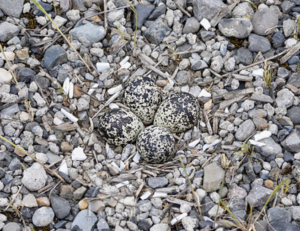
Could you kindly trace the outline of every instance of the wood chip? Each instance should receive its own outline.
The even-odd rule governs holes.
[[[300,90],[298,88],[290,84],[288,84],[284,85],[294,93],[296,93]]]
[[[110,68],[110,69],[103,71],[99,78],[100,81],[103,81],[112,74],[113,74],[114,70],[113,72],[113,69]]]
[[[223,101],[220,103],[220,107],[218,108],[222,109],[227,107],[233,104],[234,103],[235,103],[241,100],[242,98],[243,100],[244,95],[240,95],[234,98]]]
[[[176,198],[172,197],[168,197],[166,198],[168,202],[175,204],[180,204],[178,205],[187,204],[191,206],[195,206],[196,208],[197,204],[196,203],[192,203],[185,200],[183,200]]]
[[[112,45],[110,49],[110,53],[113,55],[115,55],[126,45],[126,41],[123,40],[122,36],[120,36]]]
[[[246,89],[240,90],[228,92],[223,95],[224,99],[226,100],[234,98],[240,96],[244,96],[248,94],[250,94],[254,92],[254,88],[248,88]]]

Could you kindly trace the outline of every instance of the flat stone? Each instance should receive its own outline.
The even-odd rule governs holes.
[[[100,41],[104,38],[106,34],[106,30],[101,26],[97,26],[91,23],[89,23],[82,26],[77,27],[71,30],[69,33],[72,37],[73,40],[77,40],[81,42],[84,46],[88,47],[95,43],[99,42]]]
[[[51,206],[53,209],[57,218],[60,219],[62,219],[69,215],[71,208],[69,201],[56,195],[57,194],[52,193],[50,198]]]
[[[232,13],[232,17],[239,18],[245,17],[250,18],[252,18],[254,14],[253,8],[252,7],[250,3],[248,2],[243,2],[239,4],[233,9]]]
[[[271,45],[268,39],[262,36],[261,36],[254,34],[250,34],[248,40],[250,44],[249,43],[248,49],[253,52],[260,52],[264,53],[270,50],[271,49]]]
[[[157,19],[144,33],[145,36],[150,43],[154,43],[156,45],[160,44],[163,39],[171,33],[171,29],[164,24],[161,19]]]
[[[186,231],[191,231],[196,230],[194,229],[198,227],[198,219],[188,216],[186,218],[185,216],[182,220],[182,224]]]
[[[73,222],[71,228],[71,230],[76,230],[80,229],[85,231],[89,231],[93,230],[94,227],[98,219],[96,215],[92,212],[88,210],[83,210],[78,213]]]
[[[236,139],[240,141],[244,141],[245,140],[254,132],[255,128],[255,126],[251,119],[247,119],[249,120],[244,121],[239,127],[235,134]]]
[[[3,228],[2,231],[21,231],[21,227],[20,224],[19,224],[15,222],[11,222],[7,223]],[[1,224],[1,220],[0,222]]]
[[[52,5],[47,3],[45,3],[42,1],[41,0],[37,0],[37,1],[43,8],[47,13],[50,13],[53,9]],[[37,16],[45,16],[43,12],[37,8],[38,7],[34,4],[33,3],[34,11],[33,9],[33,14],[35,14]]]
[[[22,12],[23,8],[24,0],[0,0],[0,5],[1,9],[5,11],[8,15],[16,18],[20,18],[20,16]]]
[[[154,10],[148,18],[148,20],[154,21],[155,20],[160,16],[164,14],[165,14],[166,10],[166,5],[162,3],[163,4],[161,4],[154,9]]]
[[[66,52],[65,51],[60,45],[55,45],[51,47],[45,52],[44,58],[44,62],[47,69],[50,70],[54,67],[61,64],[66,62],[68,61]]]
[[[294,125],[300,125],[300,107],[294,107],[290,109],[287,112],[287,116],[290,118]]]
[[[291,212],[282,207],[276,206],[277,207],[273,207],[269,209],[268,209],[267,213],[269,222],[275,221],[284,222],[290,223],[292,219]]]
[[[9,40],[18,35],[20,30],[19,29],[16,25],[6,22],[2,22],[0,25],[0,40],[1,42],[5,42]]]
[[[253,61],[253,56],[251,51],[246,48],[242,47],[237,50],[237,55],[240,62],[241,63],[245,65],[250,65]]]
[[[159,188],[160,188],[164,187],[168,185],[168,179],[164,177],[148,177],[146,180],[148,185],[152,188],[154,189]]]
[[[250,20],[246,18],[232,18],[228,19],[221,19],[221,20],[218,25],[219,29],[224,36],[229,37],[233,37],[241,39],[246,38],[248,37],[251,32],[253,28],[252,24]]]
[[[32,78],[34,78],[34,77],[36,74],[36,72],[29,68],[24,68],[20,70],[18,74],[20,78],[20,82],[30,83]]]
[[[293,152],[298,153],[296,152],[300,152],[300,132],[297,130],[295,130],[291,132],[284,141],[281,142],[281,144],[285,150],[286,150],[293,153]]]
[[[246,200],[251,206],[256,207],[263,205],[264,205],[267,200],[272,193],[272,190],[266,188],[259,185],[254,185],[250,192],[246,198]]]
[[[216,14],[218,12],[223,8],[227,6],[221,1],[223,0],[213,0],[215,1],[207,0],[194,0],[192,1],[193,5],[193,9],[194,15],[198,20],[200,23],[204,17],[205,18],[210,21]]]
[[[34,213],[32,219],[33,224],[38,227],[43,227],[48,225],[53,222],[54,217],[54,213],[51,207],[44,207],[37,209]]]
[[[272,221],[274,222],[270,222],[268,226],[268,231],[280,231],[278,230],[283,231],[300,231],[300,230],[295,224],[291,223],[282,222],[278,221]]]
[[[259,142],[267,144],[264,146],[260,147],[260,154],[267,157],[271,155],[276,155],[280,153],[282,153],[282,149],[280,145],[274,141],[271,137],[260,140]]]
[[[24,196],[22,202],[22,204],[26,207],[32,208],[33,207],[38,207],[38,203],[37,203],[36,199],[33,194],[28,194]]]
[[[254,14],[252,19],[253,29],[256,34],[261,35],[267,35],[273,33],[275,29],[274,27],[276,27],[278,23],[278,17],[276,13],[271,9],[267,7],[266,8],[258,9]],[[274,28],[272,29],[269,28]]]
[[[300,86],[300,74],[294,73],[289,77],[288,82],[288,84],[290,84],[294,86],[295,87],[299,88]]]
[[[135,8],[137,12],[137,28],[140,29],[148,17],[152,12],[155,8],[155,6],[150,4],[137,4],[135,7]],[[135,30],[136,26],[136,16],[134,15],[133,29]]]
[[[212,192],[218,190],[223,179],[224,174],[224,170],[217,164],[214,161],[213,163],[208,165],[204,167],[204,172],[203,189],[207,192]]]
[[[33,165],[25,170],[24,169],[23,175],[22,182],[26,188],[30,190],[31,191],[36,191],[40,189],[45,186],[47,178],[47,177],[46,173],[44,169],[40,164],[36,163],[33,164]]]

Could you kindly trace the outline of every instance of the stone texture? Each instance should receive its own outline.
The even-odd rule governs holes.
[[[223,179],[224,173],[224,171],[217,163],[213,162],[213,163],[208,165],[204,167],[204,176],[203,187],[206,192],[212,192],[218,190]]]
[[[40,164],[36,163],[33,164],[33,165],[25,170],[24,171],[23,175],[22,182],[25,186],[25,187],[31,191],[35,191],[40,189],[45,186],[47,178],[47,177],[46,173],[44,169]]]
[[[2,22],[0,25],[0,40],[1,42],[5,42],[11,39],[19,34],[19,29],[16,25],[6,22]]]
[[[210,21],[216,14],[219,11],[226,6],[222,1],[223,0],[213,0],[215,1],[207,0],[193,0],[193,8],[194,16],[201,22],[202,19],[205,18]]]
[[[44,58],[44,62],[47,69],[50,70],[54,67],[63,63],[67,62],[67,55],[64,49],[60,48],[62,47],[58,45],[55,45],[51,47],[45,52]]]
[[[246,198],[246,200],[251,206],[256,207],[263,205],[264,205],[267,200],[271,194],[272,192],[272,190],[266,188],[259,185],[254,185],[250,192]]]
[[[152,12],[155,8],[155,6],[154,5],[146,4],[137,4],[135,7],[135,8],[137,12],[137,28],[140,29],[148,17]],[[133,27],[134,31],[136,27],[136,18],[134,15],[134,20]]]
[[[248,40],[250,44],[249,43],[248,49],[253,52],[260,52],[264,53],[270,50],[271,49],[271,45],[268,39],[262,36],[261,36],[254,34],[250,34]]]
[[[20,16],[22,12],[23,8],[24,0],[0,0],[0,6],[2,10],[3,10],[9,15],[16,18],[20,18]]]
[[[290,152],[296,152],[294,153],[300,152],[300,132],[296,129],[290,133],[285,140],[281,142],[281,144],[285,150],[289,151]]]
[[[268,8],[261,8],[263,9],[258,9],[253,16],[252,23],[254,32],[259,35],[267,35],[273,33],[275,29],[275,26],[277,26],[278,22],[278,17],[277,15],[272,9]],[[274,28],[274,29],[268,30],[270,28]],[[266,33],[266,29],[268,31]]]
[[[243,39],[248,37],[251,32],[253,28],[252,24],[250,20],[246,18],[231,18],[229,19],[223,19],[219,22],[218,27],[219,25],[219,29],[224,36],[229,37],[234,37],[239,39]]]
[[[154,43],[156,45],[160,44],[163,39],[171,33],[171,29],[165,25],[162,21],[163,20],[158,19],[144,32],[145,36],[150,43]]]
[[[96,215],[92,212],[88,210],[81,210],[76,216],[72,224],[71,229],[72,230],[81,230],[79,229],[86,231],[91,231],[95,225],[97,221],[98,220]]]
[[[33,224],[38,227],[43,227],[48,225],[53,221],[54,217],[54,213],[51,207],[44,207],[37,209],[33,215],[32,220]]]
[[[255,129],[255,126],[251,119],[247,119],[249,120],[244,121],[239,127],[235,134],[236,139],[240,141],[244,141],[245,140],[252,134]]]

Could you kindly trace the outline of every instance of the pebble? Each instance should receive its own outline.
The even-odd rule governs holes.
[[[219,29],[222,34],[227,37],[234,37],[240,39],[242,39],[247,38],[253,29],[253,28],[252,24],[250,20],[246,18],[233,18],[229,19],[221,19],[221,21],[219,23]]]
[[[31,191],[36,191],[40,189],[45,186],[47,178],[46,172],[45,171],[43,167],[39,164],[38,163],[34,163],[33,165],[25,170],[23,174],[22,182],[26,188],[30,190]]]
[[[44,227],[48,225],[53,221],[54,217],[54,213],[52,209],[53,208],[47,207],[42,207],[38,209],[34,212],[34,213],[32,217],[32,221],[35,226],[38,227]]]
[[[267,35],[273,33],[275,29],[274,27],[277,26],[278,22],[278,17],[276,13],[271,9],[267,7],[266,8],[262,8],[257,10],[254,14],[252,19],[253,29],[254,32],[259,35]]]

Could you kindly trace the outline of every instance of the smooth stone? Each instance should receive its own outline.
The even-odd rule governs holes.
[[[44,227],[48,225],[53,221],[54,217],[54,213],[51,207],[44,207],[37,209],[34,213],[32,219],[33,224],[38,227]]]
[[[164,187],[168,185],[168,179],[164,177],[148,177],[146,180],[147,184],[152,188],[154,189],[159,188],[160,188]]]
[[[37,0],[38,2],[43,8],[47,13],[50,13],[53,9],[52,5],[47,3],[42,2],[44,1],[38,0]],[[33,4],[34,9],[33,14],[35,14],[37,16],[45,16],[43,12],[37,8],[35,4]]]
[[[37,201],[36,200],[36,199],[33,194],[28,194],[23,197],[22,204],[26,207],[32,208],[33,207],[37,207],[38,205]]]
[[[252,18],[254,14],[254,13],[253,9],[250,3],[248,2],[243,2],[239,4],[233,9],[232,13],[232,17],[239,18],[243,17]]]
[[[81,210],[76,216],[72,224],[71,229],[72,230],[80,230],[89,231],[93,230],[94,227],[98,219],[96,215],[92,212],[88,210]]]
[[[19,224],[15,222],[10,222],[5,225],[4,226],[2,229],[2,231],[21,231],[21,228],[20,224]],[[1,224],[3,222],[1,221],[0,221]]]
[[[260,140],[259,142],[264,143],[265,143],[265,146],[260,147],[261,152],[260,152],[262,155],[267,157],[271,155],[276,155],[280,153],[282,153],[282,149],[280,145],[274,141],[271,137]]]
[[[56,195],[57,194],[52,193],[50,198],[51,206],[53,209],[57,218],[59,219],[63,219],[69,215],[71,208],[69,201],[63,198]]]
[[[250,44],[249,43],[248,49],[253,52],[260,52],[264,53],[270,50],[271,49],[271,45],[268,39],[262,36],[261,36],[254,34],[250,34],[248,40]]]
[[[221,20],[218,25],[219,29],[224,36],[229,37],[234,37],[239,39],[243,39],[248,37],[251,32],[253,28],[252,24],[250,20],[246,18],[232,18],[228,19],[221,19]]]
[[[172,30],[164,24],[162,20],[161,19],[157,19],[144,33],[145,36],[150,43],[154,43],[156,45],[160,44],[163,39],[170,34]]]
[[[183,34],[193,33],[197,33],[199,31],[200,25],[199,21],[194,17],[192,17],[187,19],[183,29]]]
[[[271,9],[267,7],[267,8],[258,9],[254,14],[252,19],[253,29],[256,34],[261,35],[267,35],[273,33],[275,29],[274,27],[277,26],[278,22],[278,17],[276,13]],[[274,29],[269,29],[272,28]],[[268,30],[267,32],[265,31]]]
[[[245,65],[249,65],[252,64],[253,60],[253,56],[251,51],[246,48],[242,47],[238,49],[237,52],[238,59],[240,62],[241,63]]]
[[[255,126],[252,120],[251,119],[247,119],[249,120],[244,121],[239,127],[235,134],[236,139],[240,141],[244,141],[245,140],[254,132],[255,128]]]
[[[67,54],[63,48],[59,45],[55,45],[46,50],[44,57],[44,62],[47,69],[50,70],[54,67],[68,61]]]
[[[268,231],[280,231],[278,230],[283,231],[300,231],[300,230],[295,224],[291,223],[282,222],[278,221],[272,221],[274,222],[270,222],[268,226]]]
[[[292,92],[287,89],[284,89],[280,90],[277,94],[276,103],[278,107],[284,107],[288,108],[293,105],[294,95]]]
[[[99,42],[100,41],[105,37],[106,33],[106,31],[103,26],[97,26],[91,23],[89,23],[82,26],[77,27],[71,30],[69,33],[72,37],[73,40],[77,40],[81,42],[84,46],[88,47],[95,43]]]
[[[288,152],[296,153],[300,152],[300,132],[296,129],[290,133],[285,140],[281,142],[281,144],[285,150],[290,151]]]
[[[273,47],[276,48],[282,47],[285,41],[285,37],[281,31],[277,31],[279,32],[274,33],[273,37],[272,35]]]
[[[287,117],[289,117],[295,126],[296,125],[300,125],[300,107],[293,107],[287,111]]]
[[[13,77],[10,72],[2,68],[0,68],[0,84],[10,84]]]

